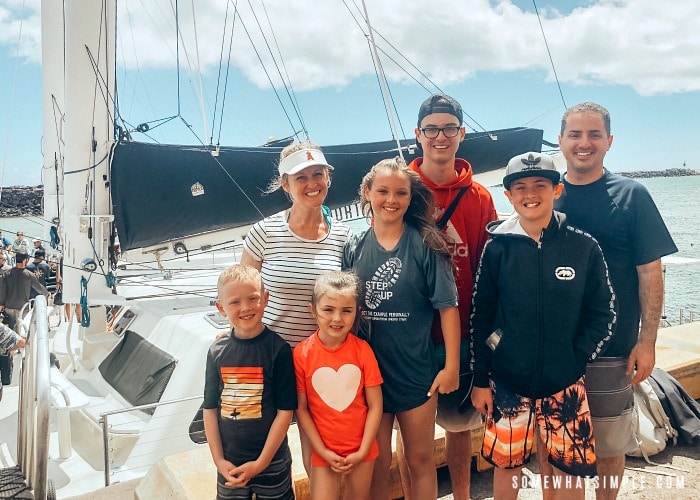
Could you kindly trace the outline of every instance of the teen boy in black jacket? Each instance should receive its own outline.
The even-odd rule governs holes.
[[[553,211],[553,201],[562,193],[558,173],[550,157],[537,153],[527,153],[514,158],[509,162],[503,184],[516,213],[507,220],[492,223],[486,228],[492,237],[485,247],[477,273],[471,321],[472,337],[472,366],[475,374],[472,398],[475,408],[487,416],[482,454],[497,467],[494,478],[494,498],[517,497],[520,468],[529,461],[536,423],[541,428],[556,475],[591,476],[595,474],[594,440],[582,377],[587,364],[602,352],[613,333],[616,319],[615,298],[602,253],[596,241],[589,235],[566,224],[565,215]],[[567,498],[584,495],[584,487],[566,492]]]

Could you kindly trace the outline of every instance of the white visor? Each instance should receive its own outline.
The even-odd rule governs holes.
[[[318,165],[333,169],[333,167],[327,163],[325,156],[320,150],[314,149],[302,149],[291,154],[281,160],[278,167],[280,177],[285,174],[292,175],[308,167]]]

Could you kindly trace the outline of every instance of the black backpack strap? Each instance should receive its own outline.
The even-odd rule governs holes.
[[[462,187],[457,194],[445,211],[436,224],[439,229],[443,229],[449,220],[451,216],[454,212],[461,198],[467,190],[467,187]]]

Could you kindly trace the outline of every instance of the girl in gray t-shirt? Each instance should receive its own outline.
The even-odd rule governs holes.
[[[375,352],[383,378],[384,413],[378,432],[379,456],[375,464],[371,493],[371,498],[388,498],[391,437],[394,418],[398,420],[411,476],[412,494],[417,498],[435,498],[437,489],[433,460],[425,460],[426,454],[432,456],[437,393],[448,393],[457,389],[459,381],[459,356],[460,330],[457,296],[450,255],[445,241],[434,223],[432,194],[416,173],[408,169],[403,161],[397,158],[380,162],[364,177],[360,190],[363,213],[372,220],[372,226],[364,234],[349,238],[344,251],[344,268],[353,268],[359,277],[362,287],[360,299],[363,320],[358,332],[368,341]],[[439,371],[434,363],[430,333],[437,309],[445,337],[446,367]]]

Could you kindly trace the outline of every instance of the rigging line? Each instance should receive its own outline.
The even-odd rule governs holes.
[[[13,129],[12,124],[12,117],[14,105],[14,100],[19,63],[19,46],[22,40],[24,14],[20,17],[18,34],[15,55],[15,67],[14,67],[10,93],[9,100],[9,108],[7,112],[7,131],[3,156],[3,161],[0,176],[0,201],[2,197],[4,183],[4,178],[7,162],[8,147],[10,140],[10,131]],[[22,14],[25,13],[25,0],[22,3]]]
[[[283,103],[278,91],[273,82],[264,64],[261,56],[254,43],[249,31],[248,30],[243,19],[240,15],[236,9],[235,15],[237,15],[244,30],[259,61],[275,94],[290,125],[292,130],[294,131],[295,127]]]
[[[114,98],[109,90],[109,87],[105,78],[99,70],[99,62],[95,60],[89,47],[86,44],[85,48],[91,63],[95,77],[96,82],[95,87],[95,94],[93,97],[93,124],[97,107],[96,105],[97,95],[97,87],[99,89],[104,101],[110,121],[114,121],[113,111],[109,109],[109,104],[115,105]]]
[[[533,5],[536,13],[543,38],[550,62],[557,85],[561,99],[565,109],[568,109],[564,98],[563,93],[559,79],[556,70],[553,59],[547,40],[538,8],[535,0],[533,0]]]
[[[63,157],[62,146],[64,142],[62,139],[62,125],[65,115],[61,110],[56,98],[55,94],[51,94],[52,105],[52,109],[54,120],[54,124],[56,135],[56,142],[58,149],[59,157],[62,158]]]
[[[88,167],[83,168],[70,171],[64,172],[64,176],[67,175],[84,172],[91,170],[93,170],[98,166],[100,165],[108,158],[109,154],[105,154],[105,156],[98,162]]]
[[[407,138],[405,133],[404,132],[403,125],[400,118],[396,104],[396,103],[393,97],[393,94],[390,87],[387,84],[387,90],[389,94],[390,101],[393,108],[395,117],[399,124],[399,131],[400,129],[404,140],[408,139]]]
[[[524,126],[529,128],[530,127],[546,117],[547,116],[556,110],[559,109],[559,105],[555,105],[547,110],[524,124]]]
[[[281,71],[265,34],[250,1],[250,0],[247,1],[251,9],[252,15],[256,22],[261,35],[264,41],[279,77],[280,77],[288,98],[292,104],[297,118],[301,123],[302,128],[306,134],[306,130],[303,123],[303,121],[300,116],[299,110],[294,104],[294,100],[290,94],[289,87]],[[282,59],[281,53],[279,58]]]
[[[176,25],[174,28],[169,22],[171,18],[166,11],[161,8],[161,4],[157,2],[147,4],[142,0],[140,2],[146,15],[157,32],[164,41],[168,39],[160,28],[160,22],[156,22],[149,7],[153,6],[158,10],[159,18],[165,21],[169,28],[177,30],[177,15],[172,15],[176,20]],[[170,120],[180,116],[180,93],[179,84],[180,80],[179,69],[179,52],[171,49],[169,45],[165,45],[171,54],[176,57],[177,64],[176,69],[177,93],[177,114],[170,117],[143,122],[149,124],[158,121],[163,121],[150,129],[156,128]],[[155,114],[155,109],[146,85],[141,75],[140,64],[138,57],[138,51],[134,50],[133,55],[136,61],[138,75],[134,87],[132,94],[131,105],[133,108],[133,101],[138,99],[136,92],[136,85],[140,82],[146,92],[147,100],[153,114]],[[160,142],[143,131],[139,130],[124,118],[119,108],[115,109],[116,119],[125,126],[122,128],[129,132],[138,131],[155,142],[160,143]],[[129,25],[131,33],[132,45],[135,49],[136,45],[133,29],[133,23],[130,22]],[[128,20],[131,21],[132,17],[127,3]],[[177,10],[172,8],[172,0],[171,2],[171,13],[175,13]],[[115,61],[115,74],[116,72],[116,59]],[[119,34],[119,29],[114,31]],[[120,97],[117,94],[116,101]]]
[[[60,223],[62,217],[59,190],[59,185],[60,181],[59,177],[59,160],[55,152],[54,155],[54,169],[55,177],[54,181],[56,186],[56,215],[58,222],[56,223],[57,227]],[[55,222],[51,221],[52,225]],[[63,170],[61,167],[61,172]]]
[[[389,103],[388,87],[384,71],[376,49],[376,45],[373,34],[373,29],[371,26],[365,0],[362,0],[362,4],[364,12],[364,18],[367,25],[373,55],[376,62],[377,72],[380,77],[380,81],[386,109],[389,116],[392,133],[397,145],[398,153],[402,160],[404,160],[403,152],[401,146],[393,114],[390,108]]]
[[[441,87],[411,61],[388,40],[380,33],[375,30],[375,33],[405,61],[409,65],[423,78],[431,84],[439,93],[444,93]],[[432,94],[434,92],[429,89],[417,78],[410,72],[405,70],[401,64],[380,47],[377,48],[410,78],[427,91]],[[475,132],[482,131],[487,133],[487,129],[482,125],[472,116],[467,111],[463,111],[465,116],[474,123],[475,126],[468,126]]]
[[[225,174],[234,184],[239,190],[245,198],[249,201],[251,205],[259,214],[263,219],[265,216],[257,206],[240,185],[233,177],[224,167],[220,161],[218,157],[211,156]]]
[[[253,8],[250,0],[248,1],[250,8],[273,61],[279,77],[283,84],[289,100],[293,107],[296,115],[305,134],[308,140],[308,132],[301,114],[301,112],[291,86],[291,80],[284,64],[284,59],[276,39],[274,36],[274,32],[266,9],[264,9],[264,2],[261,1],[268,24],[277,52],[277,54],[285,70],[284,76],[279,66],[258,18]]]
[[[356,24],[367,40],[370,53],[372,53],[372,46],[362,24],[358,20],[354,13],[350,8],[345,0],[343,0],[343,3]],[[403,131],[403,127],[391,90],[387,84],[387,89],[389,93],[391,102],[402,132],[404,139],[406,139],[406,135]],[[380,51],[385,55],[398,67],[402,69],[400,65],[385,51],[382,48],[375,45],[375,48]],[[415,82],[429,92],[431,92],[424,85],[411,74],[407,73],[410,78],[414,79]],[[379,80],[378,70],[373,58],[372,57],[373,66],[375,70],[375,75],[381,89],[381,83]],[[389,111],[387,110],[385,104],[385,111],[387,115],[387,119],[390,121]],[[352,3],[358,11],[360,10],[356,3]],[[375,30],[374,31],[384,39],[384,37]]]
[[[223,93],[222,103],[221,110],[221,114],[219,120],[219,124],[217,140],[217,145],[219,145],[221,141],[221,137],[223,125],[224,112],[226,101],[227,92],[229,75],[230,75],[231,61],[233,40],[233,36],[234,30],[232,25],[231,36],[229,42],[229,48],[227,58],[227,62]],[[235,23],[235,15],[234,17],[234,25]],[[212,133],[213,136],[213,130]]]
[[[381,92],[381,83],[378,69],[375,61],[373,57],[372,59],[372,63],[375,70],[375,78],[379,87],[380,87],[380,94]],[[388,122],[391,124],[391,119],[389,114],[389,110],[387,109],[386,102],[384,106],[385,112],[385,114]],[[371,47],[371,44],[368,37],[365,35],[370,53],[370,55],[372,51]]]
[[[95,164],[96,156],[95,122],[96,116],[98,88],[102,95],[107,111],[108,118],[111,123],[115,122],[109,108],[109,100],[113,96],[108,96],[109,92],[109,86],[105,83],[109,81],[108,74],[106,80],[99,69],[99,59],[102,55],[103,30],[106,30],[107,22],[107,12],[106,1],[103,0],[101,4],[101,10],[97,49],[98,60],[94,59],[89,47],[85,45],[86,50],[95,75],[95,79],[93,87],[92,120],[91,147],[88,154],[88,164]],[[83,207],[84,213],[95,214],[95,204],[94,179],[91,180],[92,169],[87,169],[86,186],[85,198]],[[109,61],[105,53],[105,66],[108,71],[107,64]],[[104,51],[109,50],[105,42]],[[92,228],[92,219],[89,220],[90,227]],[[104,36],[107,36],[105,31]]]
[[[405,56],[387,39],[375,28],[373,32],[377,35],[399,55],[406,62],[422,76],[426,80],[439,91],[442,92],[441,88],[434,82],[421,70]],[[429,93],[433,92],[427,87],[411,73],[407,71],[383,49],[378,46],[377,48],[401,69],[408,76]],[[343,2],[356,24],[358,26],[365,36],[367,36],[361,23],[357,19],[345,0]],[[358,5],[353,1],[354,7],[359,11],[360,9]]]
[[[302,129],[307,139],[309,139],[309,135],[302,115],[300,106],[293,88],[291,80],[284,59],[281,55],[282,53],[276,38],[274,29],[273,31],[269,15],[263,0],[261,0],[262,7],[270,28],[270,32],[278,54],[280,54],[280,59],[284,73],[289,84],[290,91],[292,96],[292,104],[295,108],[302,127]]]
[[[428,93],[432,94],[434,92],[425,85],[411,73],[404,70],[400,64],[387,52],[380,47],[376,48],[406,74],[411,79]],[[465,121],[464,126],[474,132],[488,132],[484,127],[465,111],[463,111],[465,117],[470,119],[476,126],[482,128],[479,130],[474,126]],[[440,87],[429,79],[427,76],[423,75],[439,92],[444,93]],[[400,123],[400,119],[392,96],[392,102],[394,106],[397,117]],[[414,67],[410,61],[406,61]],[[421,71],[416,68],[419,73]]]
[[[182,116],[180,114],[179,118],[185,125],[195,138],[202,146],[206,146],[204,140],[201,139],[194,130],[192,125]]]
[[[204,102],[204,86],[202,76],[199,45],[198,40],[197,20],[195,8],[194,4],[194,0],[190,0],[192,13],[192,22],[194,33],[194,37],[197,74],[200,91],[200,105],[202,109],[202,119],[204,130],[204,138],[209,134]]]
[[[216,115],[218,108],[218,102],[221,80],[221,75],[223,64],[223,57],[226,33],[228,23],[229,3],[226,1],[226,9],[224,21],[224,28],[221,40],[221,44],[219,64],[217,76],[217,81],[215,95],[213,116],[212,117],[211,134],[209,143],[213,145],[213,136],[215,128],[216,119]],[[230,54],[231,44],[229,44],[229,58]],[[229,63],[230,65],[230,58]],[[223,115],[223,108],[222,113]],[[219,138],[220,140],[220,133]]]
[[[180,43],[182,43],[182,49],[184,53],[188,71],[192,82],[195,82],[195,72],[192,67],[191,59],[184,43],[184,38],[180,29],[178,0],[176,0],[174,13],[176,21],[176,37],[177,41],[176,48],[176,54],[178,73],[177,71],[178,115],[203,146],[205,141],[202,141],[192,129],[192,126],[181,115],[180,79],[179,69],[180,65]],[[206,120],[206,111],[204,107],[203,87],[193,84],[198,100],[200,107],[200,114],[205,122],[205,137],[207,133]]]
[[[54,125],[56,136],[56,143],[58,151],[54,153],[54,181],[56,188],[56,216],[60,222],[62,214],[59,191],[60,183],[59,167],[60,165],[61,176],[63,172],[63,156],[62,145],[63,143],[61,135],[62,128],[59,124],[63,123],[64,116],[61,111],[55,95],[51,94],[52,106],[52,111],[54,119]]]
[[[205,144],[192,129],[192,127],[182,116],[180,112],[180,49],[180,38],[178,37],[179,29],[179,15],[178,4],[176,0],[175,4],[176,54],[176,61],[177,69],[176,73],[177,79],[177,114],[164,118],[158,118],[154,120],[144,122],[135,127],[122,116],[115,100],[115,115],[122,124],[126,125],[127,131],[131,132],[136,131],[141,133],[156,143],[161,143],[154,137],[146,133],[148,130],[156,128],[167,123],[176,118],[180,118],[201,145]],[[141,124],[151,124],[154,123],[157,124],[144,130]],[[135,52],[135,56],[138,64],[138,57]],[[132,40],[133,38],[133,30],[132,32]],[[190,74],[192,72],[190,67]],[[115,124],[117,119],[115,118]]]
[[[133,26],[133,17],[129,8],[129,4],[127,1],[125,5],[131,39],[131,45],[133,57],[135,61],[137,74],[129,101],[130,108],[133,108],[135,101],[139,101],[137,93],[137,87],[140,82],[145,90],[147,103],[154,115],[156,113],[154,105],[147,87],[143,81],[138,53],[136,46],[135,36]],[[137,130],[135,127],[132,131],[126,128],[127,122],[121,112],[120,97],[120,93],[117,89],[119,80],[115,77],[115,122],[121,123],[124,129],[130,132]],[[126,54],[126,49],[124,46],[123,37],[117,36],[120,32],[118,25],[118,16],[116,16],[115,23],[115,43],[118,38],[122,53]],[[123,80],[129,81],[127,74],[125,63]],[[116,56],[117,52],[115,47],[115,76],[117,73],[117,60]],[[148,13],[148,8],[144,5],[144,10]],[[118,129],[115,125],[115,135]],[[122,140],[122,137],[117,137],[118,140]]]
[[[127,297],[126,299],[127,301],[132,300],[134,301],[142,299],[155,298],[167,297],[172,296],[184,296],[191,294],[185,291],[180,292],[176,291],[172,292],[167,292],[167,288],[165,293],[161,294],[157,294],[143,295],[132,297]],[[191,295],[194,295],[209,299],[213,298],[211,294],[207,294],[198,292],[192,292]],[[162,287],[155,287],[158,288],[164,288]]]
[[[234,17],[234,21],[232,24],[231,36],[229,42],[229,48],[227,58],[227,62],[223,93],[221,109],[221,114],[219,120],[219,124],[217,140],[217,145],[219,145],[221,141],[221,136],[223,125],[224,112],[226,100],[228,83],[231,65],[231,62],[233,39],[235,20],[235,15]],[[227,11],[228,9],[228,3],[227,5]],[[215,127],[212,125],[212,129]],[[213,129],[212,131],[212,137],[213,135]],[[217,91],[218,93],[218,86]]]
[[[227,63],[222,102],[221,113],[219,123],[219,127],[217,141],[217,145],[219,145],[221,141],[221,135],[223,124],[223,119],[226,99],[227,93],[228,81],[230,72],[233,40],[234,33],[235,27],[235,9],[237,9],[237,0],[234,9],[234,15],[232,23],[231,34],[229,42],[229,49],[227,59]],[[227,15],[228,13],[228,8],[229,4],[227,1]],[[222,51],[223,53],[223,46]]]
[[[423,78],[427,81],[440,93],[444,93],[440,86],[435,82],[409,59],[394,45],[375,28],[373,28],[373,32],[385,43],[392,49],[412,68]],[[411,79],[417,84],[429,93],[435,93],[417,78],[395,59],[388,54],[389,53],[378,45],[377,49],[388,58]],[[468,126],[475,132],[480,131],[487,132],[489,131],[472,116],[468,112],[464,111],[464,115],[472,121],[475,126]],[[364,33],[364,29],[358,21],[345,0],[343,2],[358,26]],[[354,7],[359,11],[359,6],[353,1]]]
[[[180,39],[179,16],[179,5],[178,0],[175,0],[175,18],[176,40],[176,61],[177,83],[177,104],[178,116],[181,116],[180,84],[180,53],[179,49],[180,45]]]

